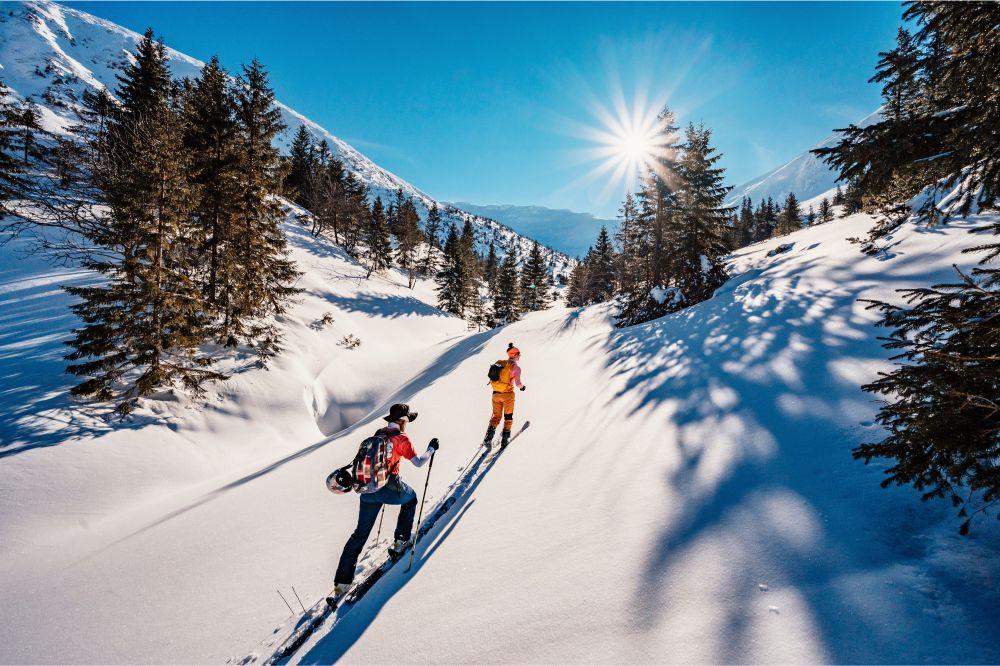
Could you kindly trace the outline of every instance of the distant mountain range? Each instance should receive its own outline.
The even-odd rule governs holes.
[[[600,219],[591,214],[575,212],[565,209],[552,209],[540,206],[495,205],[478,205],[465,202],[455,202],[455,207],[486,218],[496,220],[522,234],[573,257],[582,258],[596,239],[601,226],[606,226],[612,233],[617,220]]]

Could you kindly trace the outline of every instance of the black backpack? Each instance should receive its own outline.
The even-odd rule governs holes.
[[[502,371],[504,367],[504,361],[498,361],[490,365],[488,372],[488,377],[491,382],[495,382],[500,380]]]

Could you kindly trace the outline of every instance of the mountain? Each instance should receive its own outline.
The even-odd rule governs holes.
[[[76,9],[45,0],[32,0],[28,2],[0,2],[0,76],[18,99],[31,98],[38,106],[46,130],[60,131],[73,122],[71,107],[80,100],[85,89],[116,89],[115,76],[129,60],[141,35]],[[460,227],[467,219],[473,222],[479,249],[484,250],[492,240],[502,249],[512,240],[518,244],[522,258],[534,242],[498,222],[475,215],[438,201],[405,180],[381,167],[329,131],[279,101],[278,105],[287,128],[275,142],[285,150],[299,125],[305,125],[317,140],[326,139],[331,151],[348,169],[367,183],[372,200],[378,196],[387,202],[399,188],[414,201],[422,217],[436,202],[442,210],[445,224],[453,223]],[[196,77],[205,64],[168,47],[169,63],[174,78]],[[574,262],[562,252],[548,250],[554,273],[566,272]]]
[[[779,202],[785,199],[789,192],[794,192],[799,201],[805,201],[821,195],[837,186],[836,179],[837,173],[811,152],[805,152],[788,162],[761,176],[733,188],[726,205],[738,205],[744,196],[750,197],[755,204],[761,200],[770,197]],[[856,124],[862,128],[880,120],[880,111],[875,111]],[[840,141],[840,135],[834,134],[812,148],[830,147]]]
[[[582,258],[596,239],[601,226],[606,226],[611,233],[618,221],[598,218],[589,213],[579,213],[564,209],[553,209],[537,206],[493,205],[478,205],[465,202],[456,202],[454,206],[480,216],[496,220],[524,235],[538,240],[548,246],[575,257]]]

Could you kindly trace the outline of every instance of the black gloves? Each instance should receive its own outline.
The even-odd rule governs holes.
[[[526,386],[521,386],[519,390],[523,392],[526,388]]]
[[[433,449],[431,450],[437,451],[439,448],[439,442],[437,438],[433,438],[430,442],[428,446],[428,449]]]

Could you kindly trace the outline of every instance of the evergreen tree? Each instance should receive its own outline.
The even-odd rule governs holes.
[[[589,297],[589,293],[590,277],[589,273],[591,261],[593,254],[593,248],[589,248],[587,254],[584,259],[578,262],[571,272],[570,281],[567,291],[566,304],[570,307],[582,307],[590,304]]]
[[[488,254],[484,263],[483,278],[486,283],[488,289],[491,293],[495,288],[495,283],[497,274],[499,267],[499,261],[497,256],[495,240],[491,239],[488,250]]]
[[[18,148],[16,139],[17,129],[16,107],[9,101],[10,89],[0,80],[0,218],[13,212],[6,205],[10,200],[21,198],[28,187],[29,183],[26,177],[27,169],[23,159],[19,159],[19,153],[23,153]]]
[[[683,186],[677,195],[678,245],[674,259],[674,272],[671,282],[663,286],[678,288],[683,298],[661,304],[669,311],[680,305],[688,305],[708,299],[728,277],[720,258],[726,253],[725,240],[726,224],[732,209],[723,206],[729,190],[723,183],[723,170],[715,165],[721,157],[710,144],[711,132],[703,126],[696,127],[692,124],[688,128],[678,171]]]
[[[391,258],[392,248],[390,239],[386,212],[382,202],[381,197],[377,197],[372,206],[364,234],[364,241],[366,248],[366,256],[369,267],[366,279],[376,272],[381,272],[391,267]]]
[[[838,184],[836,190],[833,200],[832,204],[835,206],[844,204],[844,197],[841,185]]]
[[[493,321],[500,326],[512,323],[518,320],[521,314],[521,300],[518,286],[517,265],[517,247],[513,239],[512,239],[498,270],[494,289],[492,294],[493,306]]]
[[[791,191],[786,198],[784,207],[778,219],[777,224],[774,230],[774,235],[779,236],[786,235],[802,228],[801,215],[798,200]]]
[[[68,372],[88,378],[71,391],[75,394],[117,401],[117,412],[124,417],[133,410],[138,399],[176,381],[196,391],[205,379],[222,377],[208,369],[209,360],[197,351],[207,332],[202,296],[191,276],[191,218],[198,194],[187,178],[190,168],[183,145],[184,122],[175,104],[167,71],[165,48],[148,30],[135,53],[135,60],[119,77],[118,97],[123,103],[108,123],[105,158],[96,163],[102,170],[92,176],[101,188],[104,201],[101,222],[88,228],[88,240],[100,249],[82,262],[86,268],[101,273],[105,279],[100,285],[67,289],[81,300],[72,307],[83,323],[69,343],[75,350],[68,355]]]
[[[418,246],[423,240],[419,225],[419,215],[411,199],[405,199],[400,205],[397,215],[396,229],[395,233],[397,242],[397,264],[408,274],[408,288],[413,289],[419,267],[417,254]]]
[[[680,243],[681,230],[677,217],[677,192],[681,182],[677,157],[680,147],[678,143],[678,132],[673,113],[665,107],[658,116],[657,132],[652,141],[656,146],[655,157],[638,193],[634,218],[630,218],[631,236],[628,249],[622,248],[627,257],[638,257],[636,263],[628,259],[630,277],[620,286],[621,294],[617,326],[627,326],[656,318],[665,313],[663,305],[651,296],[657,288],[661,288],[673,279],[677,268],[675,263]]]
[[[428,211],[428,215],[425,223],[424,234],[427,245],[427,252],[421,266],[421,272],[425,275],[430,275],[436,272],[436,267],[435,252],[440,248],[439,241],[439,234],[441,230],[442,220],[441,214],[436,201]]]
[[[284,213],[276,195],[281,190],[281,156],[273,144],[274,139],[284,128],[265,69],[258,59],[254,59],[243,71],[237,82],[236,99],[238,189],[238,211],[237,240],[233,245],[235,273],[231,290],[224,300],[223,336],[229,346],[241,341],[253,344],[262,362],[280,349],[280,336],[274,324],[265,322],[266,318],[285,312],[289,300],[298,290],[293,286],[299,275],[288,255],[287,241],[281,228]]]
[[[551,276],[546,260],[539,243],[535,241],[532,246],[525,261],[520,274],[519,290],[522,310],[526,312],[542,310],[550,306],[551,300],[550,292],[551,286]]]
[[[185,108],[186,121],[185,144],[191,158],[191,179],[199,194],[194,212],[198,232],[199,256],[207,254],[208,274],[204,290],[210,308],[218,306],[219,283],[223,284],[222,292],[229,292],[231,277],[236,270],[231,242],[238,212],[237,129],[235,117],[235,102],[228,83],[229,77],[214,55],[195,83]]]
[[[813,226],[817,222],[817,217],[812,205],[809,205],[806,217],[806,226]]]
[[[854,451],[854,457],[867,463],[877,458],[892,461],[882,485],[912,485],[926,499],[938,497],[950,500],[965,520],[959,531],[967,533],[972,518],[1000,500],[1000,413],[1000,331],[995,323],[1000,316],[1000,269],[976,268],[970,276],[959,272],[959,282],[902,291],[910,307],[874,302],[870,305],[883,313],[880,325],[893,329],[884,346],[897,351],[902,363],[862,389],[885,396],[885,401],[876,419],[889,433],[881,442],[860,444]],[[1000,242],[980,249],[992,249],[983,263],[1000,255]]]
[[[313,177],[313,172],[317,170],[317,165],[313,154],[314,150],[313,137],[304,124],[300,124],[296,131],[290,147],[289,166],[288,172],[284,179],[284,191],[287,197],[301,205],[308,207],[312,204],[310,193]]]
[[[1000,47],[995,33],[1000,10],[995,3],[939,3],[925,1],[909,3],[903,17],[921,27],[912,40],[901,30],[895,49],[882,55],[873,81],[882,82],[886,112],[880,121],[864,128],[852,125],[840,131],[843,137],[835,146],[813,150],[839,171],[840,179],[854,183],[865,210],[880,210],[890,215],[908,215],[901,204],[920,191],[929,189],[918,215],[932,225],[953,213],[968,214],[974,205],[989,206],[1000,196],[1000,148],[995,140],[996,100],[1000,94]],[[940,196],[958,188],[946,211],[938,208]]]
[[[595,245],[592,249],[588,263],[588,280],[586,284],[586,303],[609,301],[615,295],[615,273],[614,268],[616,259],[610,236],[605,227],[602,226]]]
[[[754,233],[755,228],[754,215],[751,198],[747,197],[743,197],[739,211],[735,224],[735,236],[736,244],[734,249],[746,246],[755,242]]]
[[[833,214],[832,207],[828,199],[824,198],[820,204],[818,219],[820,223],[826,223],[833,220]]]

